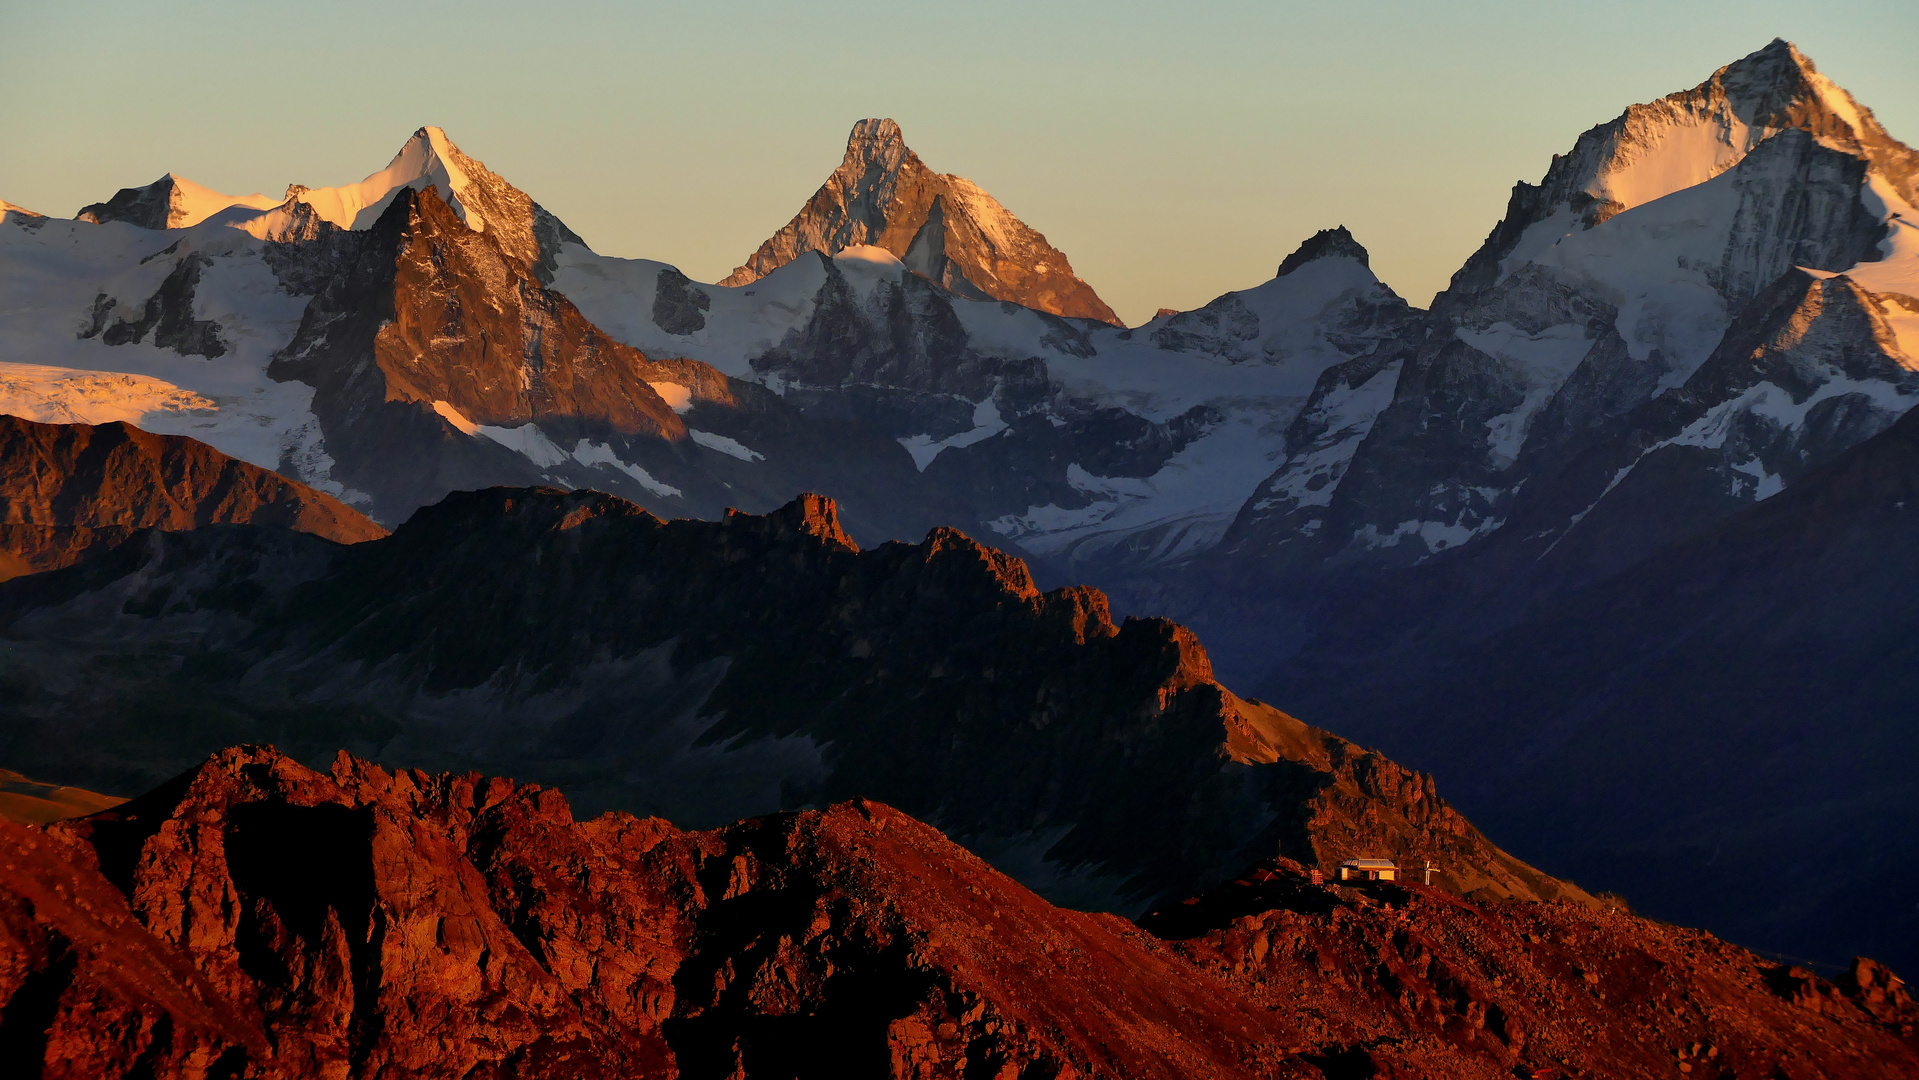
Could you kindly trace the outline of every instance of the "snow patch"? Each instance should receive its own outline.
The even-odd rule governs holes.
[[[661,497],[681,497],[681,490],[656,480],[642,467],[623,462],[608,444],[594,443],[582,438],[570,456],[585,466],[607,466],[618,470],[633,478],[649,491]]]
[[[1455,332],[1462,342],[1488,355],[1504,360],[1521,374],[1527,387],[1523,400],[1516,409],[1488,420],[1488,455],[1495,467],[1506,468],[1517,458],[1531,420],[1574,371],[1593,346],[1583,327],[1572,323],[1553,326],[1536,335],[1528,335],[1502,321],[1478,333],[1462,328]]]
[[[1457,522],[1449,523],[1434,521],[1407,520],[1400,523],[1389,533],[1380,533],[1374,525],[1368,524],[1355,533],[1354,540],[1368,550],[1396,546],[1408,538],[1417,538],[1425,544],[1429,554],[1463,545],[1475,537],[1493,531],[1503,524],[1503,519],[1488,518],[1476,527],[1469,527]]]
[[[764,455],[750,449],[733,439],[726,436],[688,428],[688,433],[692,440],[700,446],[749,462],[764,459]]]
[[[975,405],[972,429],[937,441],[927,434],[904,437],[897,440],[911,455],[918,471],[923,472],[937,455],[945,449],[969,446],[1006,431],[1008,426],[1001,417],[993,399],[990,395]]]
[[[690,410],[692,403],[691,391],[685,386],[677,383],[661,381],[648,384],[669,406],[677,414],[683,414]]]
[[[532,422],[513,427],[479,426],[476,433],[521,454],[542,468],[549,468],[565,461],[570,455],[554,443]]]
[[[433,410],[455,428],[470,436],[479,434],[480,426],[467,418],[454,405],[442,400],[437,400],[433,402]]]

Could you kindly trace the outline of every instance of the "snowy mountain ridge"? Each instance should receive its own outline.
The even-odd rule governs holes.
[[[1419,344],[1333,375],[1303,412],[1316,426],[1289,436],[1289,458],[1241,513],[1231,541],[1245,556],[1300,568],[1333,555],[1405,563],[1480,541],[1518,519],[1548,547],[1588,521],[1596,502],[1627,497],[1613,485],[1575,505],[1541,489],[1567,451],[1600,438],[1636,440],[1647,454],[1668,435],[1626,430],[1672,406],[1653,403],[1675,393],[1699,410],[1733,409],[1792,445],[1802,445],[1802,412],[1750,412],[1746,398],[1709,401],[1695,381],[1743,325],[1756,328],[1810,300],[1775,285],[1791,272],[1849,276],[1870,316],[1857,345],[1880,358],[1864,384],[1839,397],[1851,403],[1844,435],[1820,435],[1821,455],[1882,431],[1909,402],[1903,364],[1919,350],[1907,297],[1915,269],[1907,198],[1919,160],[1790,44],[1778,40],[1692,89],[1627,111],[1581,136],[1572,153],[1555,158],[1540,185],[1518,184],[1507,215],[1439,297]],[[1778,486],[1751,482],[1751,454],[1710,463],[1728,497],[1750,500]],[[1560,506],[1557,520],[1539,520],[1527,502]],[[1713,363],[1755,364],[1751,356]]]
[[[845,499],[857,528],[874,506],[900,530],[925,517],[956,521],[1088,574],[1193,560],[1218,544],[1303,566],[1334,553],[1413,562],[1485,538],[1527,512],[1514,501],[1551,456],[1688,385],[1786,271],[1848,275],[1887,338],[1885,364],[1919,354],[1910,207],[1913,155],[1788,44],[1778,41],[1701,83],[1586,132],[1538,185],[1519,184],[1510,211],[1428,315],[1409,307],[1369,271],[1365,250],[1343,227],[1309,238],[1270,281],[1131,329],[1058,314],[1068,262],[976,185],[926,168],[890,120],[860,121],[839,170],[727,285],[698,284],[665,263],[600,256],[537,204],[430,126],[417,130],[388,164],[357,184],[236,200],[175,178],[117,195],[125,215],[89,225],[8,214],[1,275],[26,302],[0,320],[20,407],[45,418],[156,403],[153,421],[350,499],[374,497],[335,476],[347,413],[326,420],[272,362],[296,342],[325,339],[314,319],[348,319],[353,265],[402,291],[360,302],[449,312],[446,326],[406,330],[411,364],[444,367],[480,340],[539,341],[524,328],[492,325],[507,289],[536,288],[530,302],[583,343],[606,340],[641,352],[637,394],[661,411],[656,443],[632,441],[636,427],[587,431],[567,396],[488,406],[497,390],[446,370],[416,379],[385,358],[392,394],[426,408],[406,429],[466,464],[421,466],[422,476],[606,485],[671,515],[713,513],[730,498],[776,506],[824,452],[814,439],[838,424],[862,434],[830,451],[844,477],[874,476],[873,502]],[[468,284],[391,270],[416,242],[456,252],[486,280]],[[452,226],[412,213],[373,248],[366,238],[403,192],[434,192],[453,213]],[[1904,393],[1893,376],[1860,399],[1853,439],[1880,425]],[[382,495],[389,521],[444,481]],[[527,358],[492,375],[546,385],[544,370]],[[395,349],[371,323],[355,331],[358,349]],[[1586,519],[1570,512],[1538,529],[1557,537]],[[1717,463],[1731,491],[1744,459]],[[469,386],[449,398],[401,387]],[[609,424],[622,410],[601,402],[587,412]],[[98,377],[127,379],[107,394]]]

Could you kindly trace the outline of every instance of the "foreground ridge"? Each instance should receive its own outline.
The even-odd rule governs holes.
[[[0,1040],[22,1066],[52,1075],[180,1077],[782,1077],[830,1072],[879,1077],[1127,1078],[1555,1075],[1558,1070],[1661,1072],[1675,1064],[1721,1076],[1906,1075],[1919,1059],[1909,1042],[1915,1009],[1899,980],[1864,960],[1837,986],[1690,933],[1568,904],[1475,905],[1420,886],[1310,887],[1292,863],[1269,863],[1219,891],[1134,925],[1051,906],[916,819],[866,799],[694,833],[618,812],[577,823],[559,791],[499,779],[385,770],[341,752],[323,775],[267,747],[231,747],[145,796],[91,817],[40,829],[0,822],[0,926],[13,961],[0,972]],[[1654,1008],[1672,1012],[1655,1027],[1633,1028]]]

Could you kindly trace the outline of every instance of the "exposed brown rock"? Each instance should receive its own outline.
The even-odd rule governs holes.
[[[0,1064],[14,1075],[62,1077],[627,1077],[749,1080],[813,1076],[1150,1080],[1351,1077],[1911,1075],[1919,1053],[1895,1022],[1912,1011],[1895,978],[1863,960],[1845,987],[1777,967],[1707,936],[1575,904],[1473,903],[1420,885],[1313,886],[1285,859],[1136,925],[1050,906],[919,820],[865,799],[693,833],[618,812],[578,823],[557,791],[490,778],[387,771],[342,753],[325,776],[264,747],[236,747],[123,807],[44,828],[0,825]]]
[[[692,834],[619,813],[576,824],[558,792],[498,780],[385,771],[342,755],[328,778],[268,750],[240,748],[117,810],[45,831],[1,825],[0,914],[16,948],[0,979],[0,1042],[46,1060],[50,1075],[126,1076],[200,1077],[215,1060],[240,1076],[602,1076],[606,1077],[919,1076],[1281,1076],[1266,1017],[1119,919],[1056,910],[921,823],[876,803],[857,803]]]
[[[1142,919],[1142,926],[1175,942],[1176,950],[1253,1000],[1293,1020],[1329,1075],[1435,1077],[1495,1076],[1899,1077],[1919,1069],[1919,1042],[1912,1038],[1913,1009],[1897,978],[1863,957],[1838,987],[1801,968],[1786,968],[1702,932],[1654,922],[1614,908],[1560,903],[1475,903],[1419,882],[1312,885],[1305,866],[1283,859],[1254,868],[1230,885]]]
[[[1059,315],[1088,318],[1119,325],[1119,319],[1085,282],[1076,277],[1067,258],[972,182],[958,176],[934,173],[907,147],[897,123],[890,119],[865,119],[854,126],[842,163],[795,217],[720,285],[747,285],[809,251],[831,255],[857,244],[885,248],[913,270],[963,295],[1007,301]]]
[[[614,445],[630,460],[635,439],[652,452],[672,454],[688,440],[686,425],[651,385],[656,380],[685,385],[694,400],[733,404],[732,383],[708,365],[682,358],[660,362],[605,335],[560,294],[541,285],[535,267],[506,246],[513,238],[493,230],[474,232],[431,188],[399,191],[369,231],[330,237],[326,245],[277,248],[269,256],[282,261],[282,276],[317,289],[294,337],[275,357],[269,372],[276,378],[303,381],[315,387],[314,405],[336,464],[333,475],[372,497],[376,513],[395,520],[452,490],[543,478],[542,465],[471,432],[474,426],[515,428],[534,422],[565,454],[584,440]],[[396,454],[412,463],[406,471],[390,467]],[[604,483],[630,479],[614,471]]]
[[[69,565],[94,546],[117,541],[144,527],[179,531],[211,524],[246,523],[286,527],[348,544],[385,536],[385,530],[334,498],[268,470],[229,457],[192,438],[152,434],[121,422],[99,425],[43,424],[0,414],[0,540],[9,559],[2,573],[7,577]]]

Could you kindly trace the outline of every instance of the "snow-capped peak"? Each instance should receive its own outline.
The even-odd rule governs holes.
[[[432,185],[470,228],[485,232],[487,223],[483,215],[467,204],[465,197],[472,182],[463,166],[470,162],[438,126],[426,126],[417,130],[385,168],[352,185],[304,190],[294,196],[311,207],[320,218],[347,230],[369,228],[401,188],[420,190]]]
[[[247,211],[268,210],[280,204],[277,200],[260,193],[243,196],[228,195],[169,172],[156,181],[142,187],[122,189],[106,202],[91,204],[78,211],[77,219],[94,223],[119,221],[150,229],[187,229],[234,207]]]

